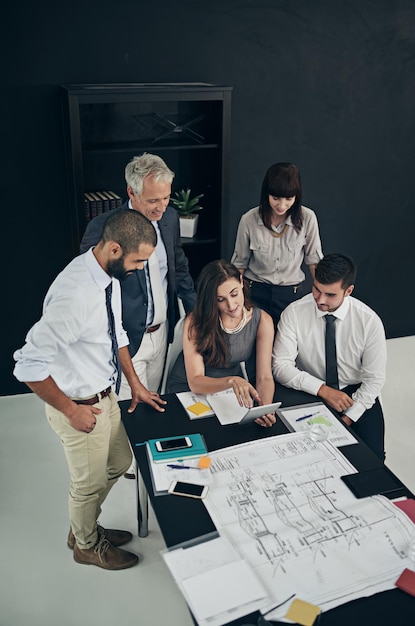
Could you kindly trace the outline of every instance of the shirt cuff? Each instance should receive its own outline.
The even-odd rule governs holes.
[[[354,401],[354,404],[343,414],[346,416],[350,418],[353,422],[357,422],[360,417],[362,416],[365,411],[365,407],[359,402]]]

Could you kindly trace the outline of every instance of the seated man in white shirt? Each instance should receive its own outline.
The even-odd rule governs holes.
[[[386,356],[386,343],[383,325],[377,314],[365,304],[351,296],[356,275],[356,268],[352,259],[340,254],[331,254],[324,257],[316,266],[312,293],[289,305],[281,315],[273,348],[272,365],[274,377],[281,384],[319,397],[330,407],[339,413],[342,419],[383,461],[385,457],[384,446],[384,417],[378,398],[385,380]],[[326,353],[325,342],[327,314],[335,316],[335,341],[337,362],[336,383],[328,380],[326,372]]]

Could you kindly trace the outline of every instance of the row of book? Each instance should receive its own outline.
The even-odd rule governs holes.
[[[121,206],[123,202],[121,197],[117,194],[111,191],[98,191],[94,192],[84,192],[84,204],[85,216],[87,221],[102,213]]]

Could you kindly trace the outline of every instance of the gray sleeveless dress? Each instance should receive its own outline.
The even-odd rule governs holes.
[[[261,309],[253,306],[251,319],[240,332],[227,335],[229,341],[230,355],[229,364],[225,367],[214,367],[206,366],[205,371],[206,376],[216,378],[235,376],[242,376],[240,361],[248,361],[255,354],[256,338],[261,315]],[[177,359],[168,379],[166,389],[166,393],[177,393],[189,390],[185,369],[184,362],[183,352],[181,352]]]

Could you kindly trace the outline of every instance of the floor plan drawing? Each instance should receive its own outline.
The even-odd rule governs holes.
[[[293,433],[226,449],[211,453],[211,468],[213,479],[205,504],[219,532],[226,535],[256,572],[268,590],[271,604],[278,604],[294,594],[326,609],[359,596],[368,595],[391,587],[403,569],[412,563],[407,556],[407,547],[415,532],[415,526],[392,502],[381,496],[357,500],[340,479],[340,475],[354,473],[354,469],[340,452],[329,441],[315,442],[302,433]],[[284,607],[272,617],[282,616],[285,611]]]

